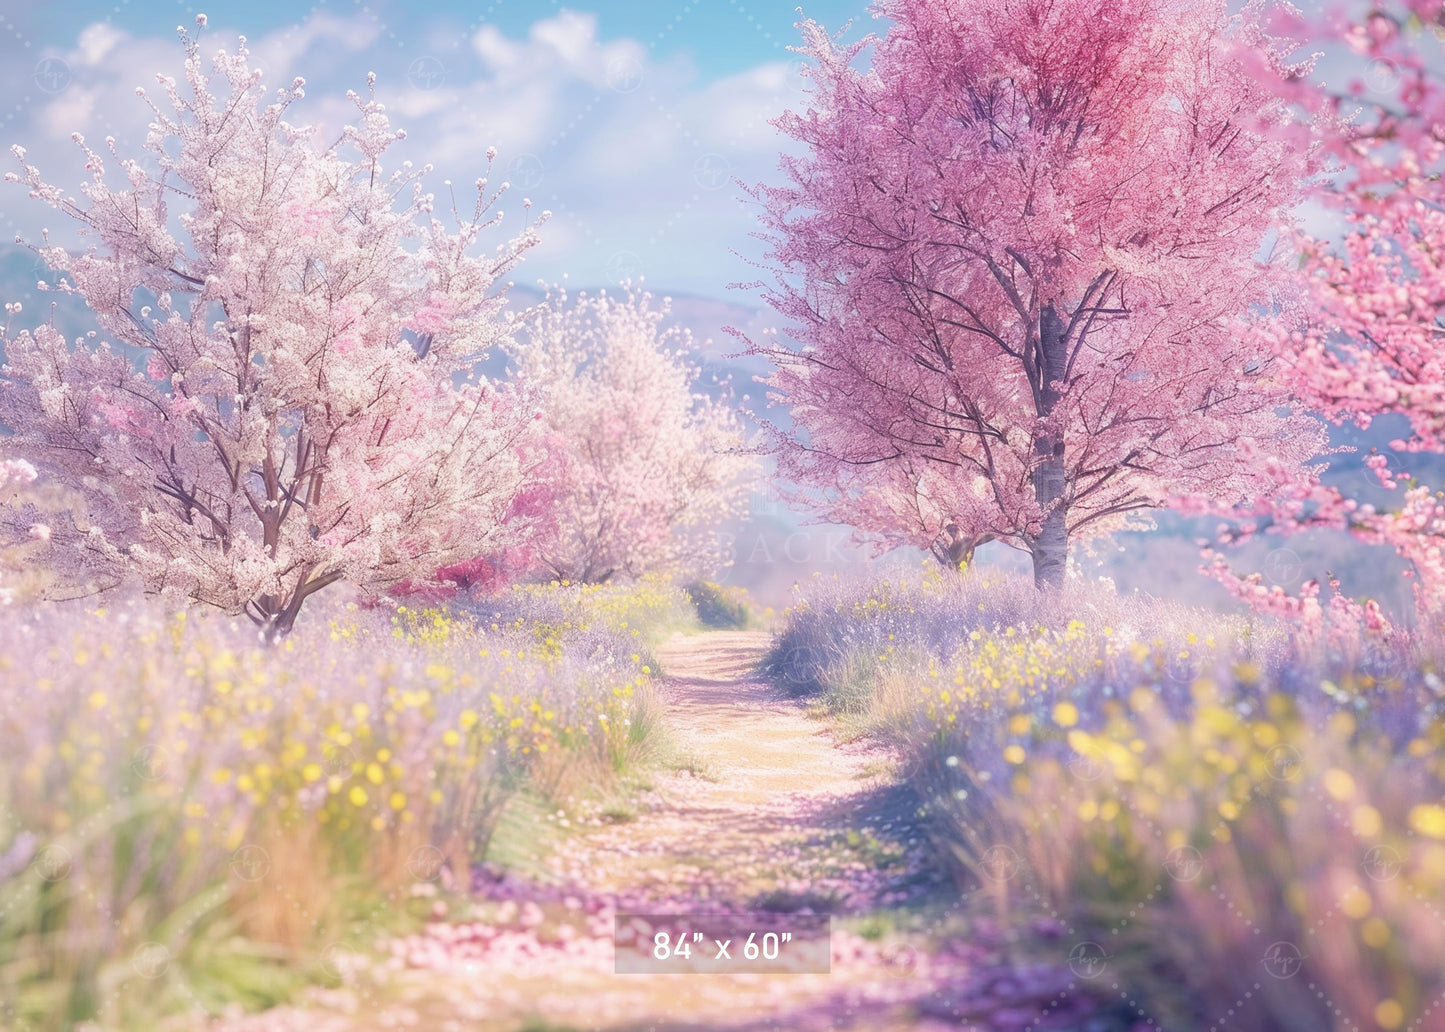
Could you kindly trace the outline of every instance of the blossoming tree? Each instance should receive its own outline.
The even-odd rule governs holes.
[[[479,179],[473,209],[445,226],[410,161],[386,171],[382,157],[405,134],[390,129],[382,103],[352,94],[358,117],[330,146],[285,118],[303,91],[301,78],[268,101],[259,71],[250,69],[244,37],[236,54],[218,53],[205,71],[195,40],[185,35],[185,84],[159,76],[164,102],[149,103],[155,115],[145,146],[152,171],[105,141],[123,182],[108,180],[114,166],[77,136],[90,176],[81,202],[47,182],[17,147],[21,170],[6,177],[80,224],[90,248],[75,254],[46,240],[37,250],[58,276],[53,288],[82,297],[104,333],[69,342],[50,324],[6,338],[0,421],[13,433],[4,446],[84,494],[84,510],[48,529],[53,564],[99,588],[135,577],[147,588],[244,613],[273,638],[288,631],[307,597],[343,578],[376,592],[497,546],[509,532],[503,518],[525,478],[516,447],[532,429],[532,409],[516,395],[466,374],[476,356],[506,336],[494,283],[534,240],[535,223],[488,255],[473,254],[498,194]]]
[[[625,297],[580,294],[571,302],[561,290],[553,290],[545,303],[527,314],[511,352],[520,381],[540,390],[547,431],[547,455],[535,479],[548,499],[550,516],[531,544],[538,564],[555,577],[581,582],[599,582],[656,571],[709,572],[726,562],[719,525],[742,511],[750,491],[745,479],[755,466],[738,416],[729,405],[726,387],[716,400],[694,390],[699,371],[684,357],[693,347],[688,330],[664,326],[669,304],[653,307],[650,295],[629,292]]]
[[[785,115],[777,124],[806,151],[783,161],[787,185],[756,187],[777,284],[765,294],[802,348],[756,347],[777,363],[770,387],[793,410],[794,426],[773,431],[782,472],[823,515],[890,544],[916,543],[955,564],[993,537],[1030,552],[1040,587],[1062,583],[1069,539],[1118,527],[1132,513],[1192,495],[1230,502],[1269,492],[1298,476],[1321,442],[1308,416],[1287,413],[1269,361],[1241,330],[1253,311],[1273,303],[1283,269],[1255,256],[1295,199],[1306,156],[1253,126],[1254,115],[1281,107],[1238,55],[1251,49],[1282,65],[1251,8],[1234,17],[1215,0],[882,0],[874,10],[893,22],[885,36],[842,47],[814,22],[802,23],[813,86],[810,111]],[[853,67],[871,45],[872,70]]]

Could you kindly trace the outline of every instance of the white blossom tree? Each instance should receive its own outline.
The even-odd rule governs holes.
[[[90,176],[80,201],[45,180],[17,146],[20,171],[5,177],[78,222],[89,248],[76,254],[46,239],[36,249],[58,276],[51,288],[81,297],[100,328],[70,343],[50,324],[6,337],[0,421],[12,434],[4,448],[83,494],[85,508],[49,528],[50,562],[73,579],[102,589],[136,577],[146,588],[246,614],[272,639],[289,631],[307,597],[344,578],[371,592],[425,580],[443,566],[506,544],[505,514],[525,478],[517,450],[533,429],[533,406],[469,372],[478,357],[507,336],[496,282],[535,240],[536,221],[488,255],[475,254],[500,192],[477,180],[475,206],[444,225],[410,161],[386,170],[382,157],[405,133],[391,129],[381,102],[351,93],[358,116],[330,145],[285,118],[305,85],[299,78],[269,101],[242,39],[235,55],[220,51],[205,70],[196,40],[184,33],[185,83],[158,75],[163,103],[137,90],[155,114],[144,146],[155,173],[105,141],[112,163],[77,136]],[[10,526],[29,532],[34,514],[11,513]],[[117,165],[122,184],[107,179]]]
[[[521,380],[539,390],[547,431],[548,460],[541,466],[539,483],[548,500],[549,522],[533,542],[539,566],[558,578],[595,583],[657,571],[704,573],[726,563],[718,526],[743,510],[748,494],[747,478],[756,462],[724,384],[716,400],[696,391],[699,370],[685,357],[694,347],[688,330],[663,326],[670,308],[666,300],[656,309],[649,294],[629,291],[625,297],[580,294],[572,304],[560,289],[522,319],[517,343],[509,349]]]

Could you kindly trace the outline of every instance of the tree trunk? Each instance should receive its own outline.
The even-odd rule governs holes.
[[[943,545],[942,551],[944,563],[951,568],[957,570],[971,564],[975,548],[974,539],[962,535]]]
[[[1035,440],[1035,454],[1038,461],[1032,476],[1036,500],[1045,513],[1039,533],[1031,543],[1036,589],[1058,590],[1063,587],[1068,553],[1065,454],[1063,438],[1053,433],[1043,433]],[[1065,326],[1051,305],[1045,305],[1040,316],[1039,358],[1041,381],[1039,415],[1045,420],[1051,415],[1060,396],[1054,384],[1064,376],[1066,356]]]
[[[971,565],[976,548],[997,538],[993,533],[985,533],[977,535],[967,535],[960,530],[956,524],[950,523],[945,528],[943,533],[933,546],[932,552],[941,565],[957,571]]]
[[[262,633],[263,639],[267,645],[275,645],[293,630],[296,618],[299,613],[299,607],[295,609],[289,607],[274,615],[263,628]]]
[[[295,613],[288,607],[281,607],[274,596],[266,596],[256,606],[260,615],[251,615],[252,620],[257,624],[262,642],[268,646],[275,646],[294,627]]]
[[[1040,454],[1047,454],[1036,469],[1033,478],[1037,501],[1046,511],[1039,534],[1031,544],[1036,588],[1055,590],[1063,586],[1067,561],[1068,545],[1066,526],[1066,511],[1063,501],[1065,479],[1062,442],[1040,439],[1039,444]]]
[[[264,596],[250,604],[257,612],[246,611],[259,628],[263,642],[268,645],[274,645],[291,632],[304,602],[309,596],[343,578],[340,570],[334,570],[313,578],[309,573],[301,578],[289,599],[283,605],[277,596]]]

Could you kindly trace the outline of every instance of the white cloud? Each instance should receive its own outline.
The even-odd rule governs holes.
[[[689,120],[711,143],[730,148],[776,151],[780,141],[777,130],[769,123],[787,108],[799,109],[805,102],[798,62],[775,62],[758,66],[711,83],[699,94],[688,99]]]
[[[60,55],[72,70],[73,80],[68,87],[39,106],[29,126],[18,127],[34,144],[39,136],[66,142],[74,131],[96,139],[108,135],[139,143],[152,114],[135,95],[135,87],[144,87],[161,106],[167,103],[155,80],[158,73],[182,79],[183,51],[174,37],[135,37],[109,23],[97,22],[80,29],[74,47]],[[279,86],[300,73],[310,78],[321,64],[331,71],[347,55],[355,55],[374,47],[381,30],[372,19],[344,18],[320,10],[294,26],[249,43],[253,65],[262,68],[268,84]],[[202,54],[208,55],[219,49],[236,50],[236,34],[211,26],[201,37]],[[358,76],[349,86],[361,88],[365,80]]]
[[[597,19],[595,14],[564,9],[555,16],[533,23],[526,41],[515,41],[504,37],[495,26],[485,25],[473,35],[472,46],[499,85],[541,76],[582,82],[600,91],[616,85],[620,75],[645,69],[648,59],[646,48],[636,41],[626,39],[602,43],[597,38]]]
[[[75,47],[58,55],[71,69],[72,79],[68,87],[37,106],[32,120],[12,126],[12,134],[28,146],[42,144],[43,139],[65,146],[64,159],[68,162],[76,156],[68,141],[73,132],[81,132],[97,144],[104,135],[115,135],[118,139],[141,138],[151,113],[134,94],[136,86],[154,87],[158,70],[178,70],[179,47],[175,42],[135,37],[106,23],[93,23],[80,30]],[[58,172],[56,162],[40,165],[43,171]],[[48,159],[55,151],[40,150],[35,157]]]
[[[269,34],[257,41],[249,43],[254,63],[264,71],[268,80],[279,84],[298,74],[310,78],[317,73],[313,63],[322,60],[333,64],[339,56],[360,53],[373,47],[381,37],[382,27],[371,17],[361,15],[342,17],[326,11],[316,11],[295,26]]]
[[[125,33],[108,23],[94,23],[85,27],[79,35],[77,48],[73,55],[76,59],[76,63],[85,66],[95,66],[100,64],[101,60],[111,53],[118,44],[127,38]]]

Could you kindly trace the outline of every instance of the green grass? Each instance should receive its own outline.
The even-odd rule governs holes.
[[[714,630],[736,630],[751,629],[759,626],[759,620],[742,589],[721,585],[713,582],[700,580],[687,584],[683,589],[696,611],[698,620],[703,628]]]

